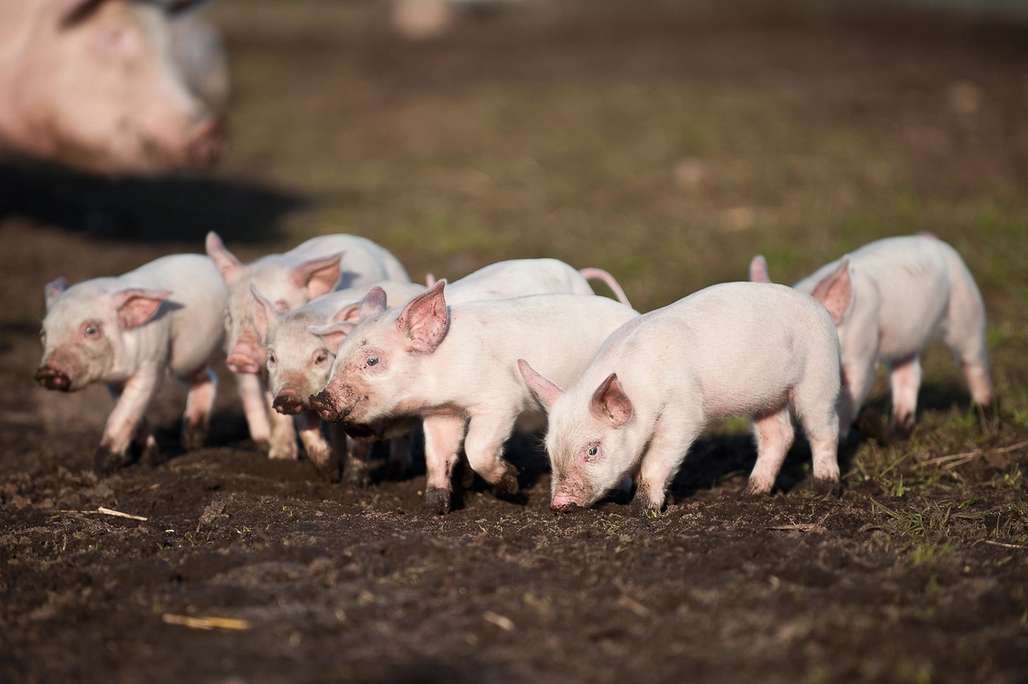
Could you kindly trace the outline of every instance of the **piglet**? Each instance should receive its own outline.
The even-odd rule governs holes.
[[[423,418],[427,472],[426,505],[442,514],[451,507],[451,474],[463,443],[470,467],[502,494],[517,493],[517,471],[501,458],[503,446],[520,418],[539,414],[538,408],[517,374],[514,361],[526,356],[559,382],[570,383],[584,368],[609,333],[638,314],[629,307],[606,298],[587,295],[541,295],[448,306],[443,280],[398,310],[387,311],[385,292],[373,288],[362,302],[361,322],[349,332],[338,350],[328,385],[310,400],[323,419],[358,427],[376,425],[399,416],[417,415]]]
[[[336,291],[319,297],[304,305],[283,314],[252,285],[255,304],[253,319],[257,333],[265,350],[269,388],[273,398],[273,409],[282,414],[296,416],[300,439],[304,446],[309,460],[321,470],[329,469],[331,478],[337,477],[339,468],[356,484],[366,484],[368,477],[366,455],[370,448],[370,440],[349,438],[334,424],[331,444],[323,437],[319,415],[310,409],[308,398],[327,384],[335,354],[346,333],[341,330],[328,331],[319,335],[310,331],[311,327],[340,322],[356,323],[361,316],[361,300],[371,288],[367,286]],[[404,302],[423,292],[425,288],[415,283],[384,281],[376,285],[384,290],[389,298]],[[397,438],[391,442],[389,464],[393,472],[403,472],[409,465],[409,445],[406,440]]]
[[[909,433],[914,426],[921,373],[919,357],[926,344],[941,336],[961,366],[975,403],[982,405],[992,402],[993,392],[989,371],[985,331],[986,317],[983,301],[972,275],[958,253],[950,245],[928,234],[883,239],[869,244],[829,264],[795,284],[794,288],[809,294],[824,304],[836,325],[842,350],[843,400],[840,412],[842,431],[849,430],[874,383],[878,362],[889,365],[892,401],[892,428],[898,435]],[[750,280],[769,283],[767,262],[759,255],[750,264]]]
[[[525,383],[548,412],[549,427],[545,442],[553,470],[551,506],[557,510],[591,506],[627,476],[637,476],[636,503],[649,511],[663,508],[667,488],[695,439],[712,419],[730,416],[753,417],[759,455],[749,479],[748,491],[753,494],[769,493],[794,438],[790,407],[802,425],[812,448],[814,480],[827,487],[837,487],[839,476],[837,457],[838,418],[836,404],[840,389],[838,343],[830,316],[816,301],[783,285],[728,283],[709,287],[666,307],[629,321],[612,333],[585,371],[569,383],[536,364],[537,356],[526,356],[517,364]]]
[[[133,440],[141,446],[147,461],[156,458],[156,442],[145,424],[145,412],[167,373],[190,385],[182,429],[183,446],[188,449],[203,446],[218,382],[208,363],[219,350],[223,334],[223,314],[228,292],[212,260],[201,255],[177,255],[160,258],[122,276],[91,279],[68,288],[63,277],[45,286],[46,312],[41,335],[45,353],[34,378],[46,389],[71,392],[97,382],[106,383],[118,402],[108,419],[96,457],[96,468],[105,473],[125,463]]]
[[[268,446],[270,458],[295,459],[298,454],[292,418],[282,416],[271,409],[271,398],[259,375],[264,364],[263,352],[251,319],[251,285],[255,286],[280,311],[287,311],[334,290],[371,284],[382,280],[409,281],[408,275],[397,259],[382,247],[364,238],[343,234],[322,236],[306,241],[287,253],[268,255],[245,265],[227,249],[218,235],[212,232],[206,238],[207,253],[213,259],[229,289],[229,298],[225,316],[225,349],[228,355],[226,363],[236,376],[251,437],[256,443]]]

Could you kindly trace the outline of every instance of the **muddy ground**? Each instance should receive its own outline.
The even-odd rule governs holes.
[[[1028,204],[1028,30],[1015,24],[919,15],[857,15],[790,4],[773,13],[746,5],[728,12],[663,2],[644,15],[631,3],[475,18],[437,42],[410,45],[393,37],[374,3],[266,2],[220,7],[236,71],[232,153],[214,174],[153,180],[107,180],[9,160],[0,163],[0,260],[4,297],[0,316],[0,623],[0,681],[717,682],[1028,682],[1028,399]],[[182,454],[175,439],[183,392],[169,385],[154,412],[167,462],[98,479],[89,466],[110,401],[100,388],[67,397],[32,387],[43,283],[62,272],[72,280],[121,271],[171,250],[196,251],[212,227],[249,257],[331,229],[362,232],[392,248],[414,272],[457,277],[494,258],[550,254],[615,270],[640,308],[659,306],[709,282],[741,277],[751,253],[763,250],[784,281],[876,236],[930,229],[961,248],[982,286],[990,313],[990,339],[1002,409],[976,415],[944,349],[929,353],[918,429],[906,443],[881,443],[864,433],[843,446],[845,493],[826,499],[804,489],[810,454],[798,444],[772,497],[749,501],[738,496],[756,454],[741,421],[717,426],[690,452],[665,514],[643,519],[613,501],[584,514],[556,515],[547,510],[549,477],[535,437],[518,438],[510,450],[522,467],[523,501],[502,501],[474,485],[455,512],[441,518],[421,510],[422,475],[362,489],[321,481],[306,462],[270,462],[250,445],[225,372],[209,449]],[[173,616],[230,618],[246,629],[195,629]],[[866,425],[888,413],[888,400],[879,386]],[[97,514],[101,506],[145,517],[142,522]]]

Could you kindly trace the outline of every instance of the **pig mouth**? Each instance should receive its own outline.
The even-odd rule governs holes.
[[[318,413],[323,420],[330,422],[345,422],[345,420],[353,411],[356,405],[356,402],[345,408],[338,406],[336,401],[330,393],[326,390],[322,390],[316,394],[310,396],[308,402],[311,409]]]
[[[41,386],[48,390],[55,391],[69,392],[73,391],[73,383],[68,374],[61,370],[50,366],[43,366],[36,370],[34,377],[35,381]]]

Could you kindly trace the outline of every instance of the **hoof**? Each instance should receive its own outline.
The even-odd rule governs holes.
[[[647,496],[637,493],[630,505],[630,509],[633,515],[646,519],[651,519],[660,515],[663,509],[663,505],[651,502]]]
[[[143,465],[150,467],[156,467],[165,462],[166,458],[162,457],[160,450],[154,438],[150,435],[144,444],[140,445],[139,462]]]
[[[365,462],[354,459],[350,459],[342,470],[342,476],[346,483],[357,488],[367,488],[372,484],[371,467]]]
[[[811,482],[810,488],[816,495],[824,497],[840,497],[842,493],[842,488],[840,480],[836,479],[822,479],[814,478]]]
[[[748,500],[755,500],[768,497],[771,493],[771,488],[767,488],[761,485],[758,485],[748,480],[746,484],[740,492],[740,498]]]
[[[518,496],[520,492],[517,468],[508,464],[503,476],[495,483],[492,486],[494,494],[499,498],[508,499],[514,498]]]
[[[450,490],[438,488],[427,488],[424,495],[424,504],[427,511],[439,515],[444,515],[450,512],[452,498]]]
[[[890,442],[900,442],[909,439],[914,430],[915,424],[915,418],[913,414],[909,414],[903,417],[899,417],[893,416],[889,424],[887,435],[886,439]]]
[[[274,460],[298,460],[299,456],[299,451],[296,445],[292,444],[293,445],[279,446],[271,446],[268,451],[268,458]]]
[[[320,478],[331,483],[338,483],[342,481],[343,477],[343,463],[338,457],[331,457],[326,460],[320,462],[312,459],[308,461]]]
[[[128,464],[130,460],[126,454],[118,454],[112,451],[107,446],[99,446],[94,454],[94,471],[99,475],[109,475],[120,469]]]
[[[202,424],[191,424],[187,421],[183,425],[180,437],[181,446],[185,452],[201,449],[206,446],[208,432],[206,426]]]

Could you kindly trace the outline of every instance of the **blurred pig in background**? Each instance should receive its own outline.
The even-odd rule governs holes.
[[[0,5],[0,145],[39,158],[106,173],[150,173],[210,164],[217,159],[223,144],[221,114],[228,93],[228,76],[219,36],[213,28],[190,10],[203,3],[196,0],[4,0]]]

